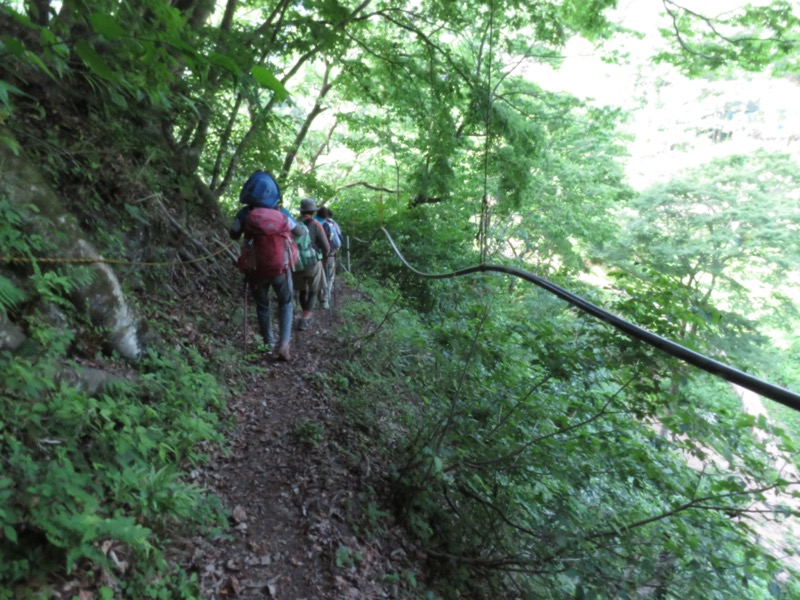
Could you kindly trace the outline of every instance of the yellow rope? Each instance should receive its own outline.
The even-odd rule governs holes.
[[[160,262],[134,262],[120,259],[90,258],[64,257],[22,257],[0,256],[0,262],[10,263],[17,262],[23,263],[27,262],[48,263],[67,263],[84,264],[99,263],[115,265],[155,267],[173,266],[189,264],[206,261],[215,257],[237,244],[235,241],[215,252],[202,257],[189,260],[185,260]]]

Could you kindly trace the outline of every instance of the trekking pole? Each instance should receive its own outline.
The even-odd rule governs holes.
[[[300,319],[298,319],[297,324],[298,325],[297,330],[293,335],[292,339],[294,344],[296,348],[302,347],[301,341],[302,337],[299,330],[299,321],[302,320],[302,305],[300,299],[300,295],[301,293],[296,287],[293,291],[293,314],[300,314]],[[294,328],[295,324],[293,323],[292,327]]]
[[[335,272],[335,259],[334,262],[334,266],[330,270],[329,285],[327,291],[328,308],[329,318],[329,326],[333,325],[333,306],[334,296]]]
[[[333,308],[336,303],[336,280],[335,277],[331,286],[331,296],[330,301],[328,304],[328,313],[330,324],[333,325]]]
[[[247,354],[248,350],[247,335],[248,307],[248,278],[246,274],[244,278],[243,291],[243,346],[244,354]]]
[[[335,283],[335,280],[329,288],[328,293],[328,302],[329,324],[330,327],[333,323],[333,309],[334,295],[334,291],[333,287]]]

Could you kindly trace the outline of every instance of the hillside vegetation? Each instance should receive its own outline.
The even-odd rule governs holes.
[[[628,184],[623,166],[628,140],[620,131],[625,112],[542,87],[525,75],[533,63],[558,68],[566,42],[578,35],[598,45],[627,33],[614,23],[614,0],[512,1],[225,2],[148,0],[132,3],[35,0],[0,6],[0,598],[190,598],[251,593],[232,583],[211,585],[212,574],[183,556],[188,538],[196,548],[234,543],[246,520],[209,475],[227,453],[253,465],[247,440],[254,422],[289,431],[320,469],[309,486],[336,507],[349,532],[315,550],[331,598],[372,594],[435,598],[797,598],[793,532],[799,481],[782,459],[796,457],[800,426],[794,412],[748,415],[729,385],[633,340],[538,289],[498,273],[432,280],[407,269],[378,230],[385,227],[415,269],[438,274],[485,262],[531,270],[669,339],[787,387],[800,391],[797,295],[800,249],[800,166],[790,146],[724,155],[637,191]],[[291,212],[306,195],[331,208],[349,239],[348,303],[334,321],[315,326],[331,362],[307,343],[283,370],[254,342],[246,356],[241,347],[241,282],[227,230],[243,180],[257,167],[274,172]],[[665,0],[666,48],[655,59],[708,82],[734,77],[738,69],[768,72],[791,84],[798,74],[798,8],[782,0],[719,15],[701,14]],[[328,420],[314,420],[312,402],[266,414],[252,391],[271,389],[312,388]],[[763,523],[782,525],[789,537],[761,539]],[[265,513],[255,530],[275,532],[276,513]],[[258,594],[281,590],[266,582]]]

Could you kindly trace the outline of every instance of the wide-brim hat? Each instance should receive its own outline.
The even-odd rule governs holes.
[[[306,198],[301,200],[300,207],[300,212],[316,212],[317,206],[315,200],[311,198]]]

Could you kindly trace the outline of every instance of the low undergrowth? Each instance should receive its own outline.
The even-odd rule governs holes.
[[[0,316],[6,326],[10,321],[25,339],[15,351],[0,352],[0,553],[0,599],[96,596],[100,598],[197,598],[199,588],[195,575],[174,568],[163,549],[182,532],[212,529],[224,522],[220,503],[190,482],[189,472],[223,443],[225,425],[221,420],[226,394],[197,350],[188,345],[153,344],[136,363],[128,364],[102,350],[104,337],[70,298],[92,278],[87,269],[68,265],[38,266],[32,256],[51,254],[48,241],[21,226],[23,209],[0,199],[0,213],[5,217],[0,228],[0,255],[31,256],[31,268],[3,269],[0,273]],[[102,383],[96,386],[87,384],[86,371],[100,372]]]
[[[4,355],[0,356],[0,384],[5,392],[0,400],[0,454],[3,468],[0,477],[0,527],[4,539],[0,547],[0,598],[49,597],[54,573],[79,588],[99,589],[100,598],[193,597],[197,588],[194,576],[172,569],[162,552],[168,537],[188,526],[209,528],[222,523],[221,508],[215,500],[187,481],[187,470],[205,460],[205,451],[222,440],[217,412],[224,396],[214,379],[203,371],[203,362],[192,349],[148,354],[130,375],[106,386],[100,395],[92,396],[61,380],[65,358],[55,346],[39,357]]]
[[[341,365],[342,408],[384,454],[396,515],[414,535],[427,556],[431,586],[444,598],[637,598],[645,596],[709,598],[790,598],[795,592],[779,559],[754,543],[753,519],[758,515],[778,521],[790,512],[760,508],[770,489],[791,490],[752,435],[755,429],[777,437],[788,448],[792,444],[782,433],[714,398],[715,388],[687,387],[684,391],[665,379],[671,367],[644,353],[641,361],[634,360],[629,344],[602,326],[578,318],[540,294],[522,293],[511,302],[492,301],[507,290],[481,279],[474,296],[448,283],[436,288],[439,308],[425,316],[411,309],[401,293],[385,284],[361,283],[365,300],[348,306],[349,341],[353,351]]]

